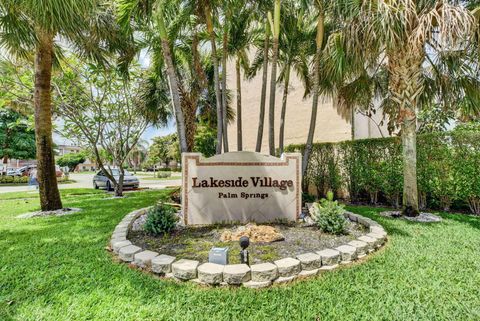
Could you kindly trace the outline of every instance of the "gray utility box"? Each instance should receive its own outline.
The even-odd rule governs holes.
[[[222,265],[227,265],[228,263],[228,251],[229,251],[228,247],[223,248],[219,248],[215,247],[210,250],[209,255],[209,261],[210,263],[214,263]]]

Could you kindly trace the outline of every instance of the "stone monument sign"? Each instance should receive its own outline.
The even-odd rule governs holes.
[[[244,223],[251,222],[264,223],[279,220],[295,221],[301,213],[301,155],[297,153],[285,154],[280,158],[251,152],[232,152],[205,158],[199,153],[182,153],[182,208],[184,223],[188,225],[199,225],[226,222],[239,222]]]

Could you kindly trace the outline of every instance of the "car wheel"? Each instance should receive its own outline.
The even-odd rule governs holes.
[[[112,184],[108,181],[106,185],[107,192],[108,191],[112,191],[111,185]]]
[[[96,189],[96,190],[100,188],[98,186],[95,181],[93,184],[94,189]]]

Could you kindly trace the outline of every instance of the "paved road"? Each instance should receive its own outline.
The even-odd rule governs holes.
[[[172,180],[149,180],[144,176],[139,175],[138,177],[140,181],[140,187],[144,188],[157,189],[161,189],[170,186],[181,186],[181,177],[178,177],[178,179]],[[82,188],[92,188],[92,182],[93,174],[78,174],[74,173],[70,174],[70,178],[75,181],[75,183],[67,184],[59,184],[59,189]],[[33,189],[28,186],[0,186],[0,193],[13,192],[30,191]]]

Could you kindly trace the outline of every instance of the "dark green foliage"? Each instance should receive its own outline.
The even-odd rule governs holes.
[[[166,234],[172,231],[175,227],[179,219],[176,214],[176,210],[172,207],[164,204],[163,203],[159,203],[149,210],[147,215],[147,219],[144,225],[144,230],[154,235],[159,235]]]
[[[28,118],[21,114],[8,109],[2,109],[0,112],[0,159],[6,158],[9,159],[34,159],[36,154],[34,130],[28,126]]]
[[[359,140],[342,142],[337,144],[315,144],[303,184],[309,184],[315,186],[319,196],[323,196],[326,190],[336,191],[338,195],[342,191],[348,191],[351,202],[362,202],[367,201],[372,204],[376,204],[380,200],[394,207],[399,206],[403,191],[401,142],[398,137]],[[480,132],[470,125],[451,132],[431,133],[418,135],[417,142],[417,172],[420,206],[424,208],[434,206],[447,211],[453,203],[466,203],[474,214],[480,214]],[[288,146],[288,151],[297,151],[302,150],[303,146]]]
[[[195,137],[195,142],[194,151],[201,153],[206,157],[211,157],[215,155],[216,151],[215,147],[216,145],[216,131],[214,128],[210,127],[206,124],[201,124],[197,126],[197,131]]]
[[[312,218],[320,229],[325,232],[335,234],[341,234],[345,233],[347,222],[344,216],[345,210],[343,205],[338,204],[338,202],[333,200],[333,192],[329,191],[327,194],[327,199],[320,200],[320,203],[314,203],[310,210],[310,214]]]
[[[86,158],[84,153],[70,153],[62,156],[57,159],[57,164],[62,167],[68,167],[70,172],[72,172],[75,170],[76,166],[80,164],[85,162]]]

